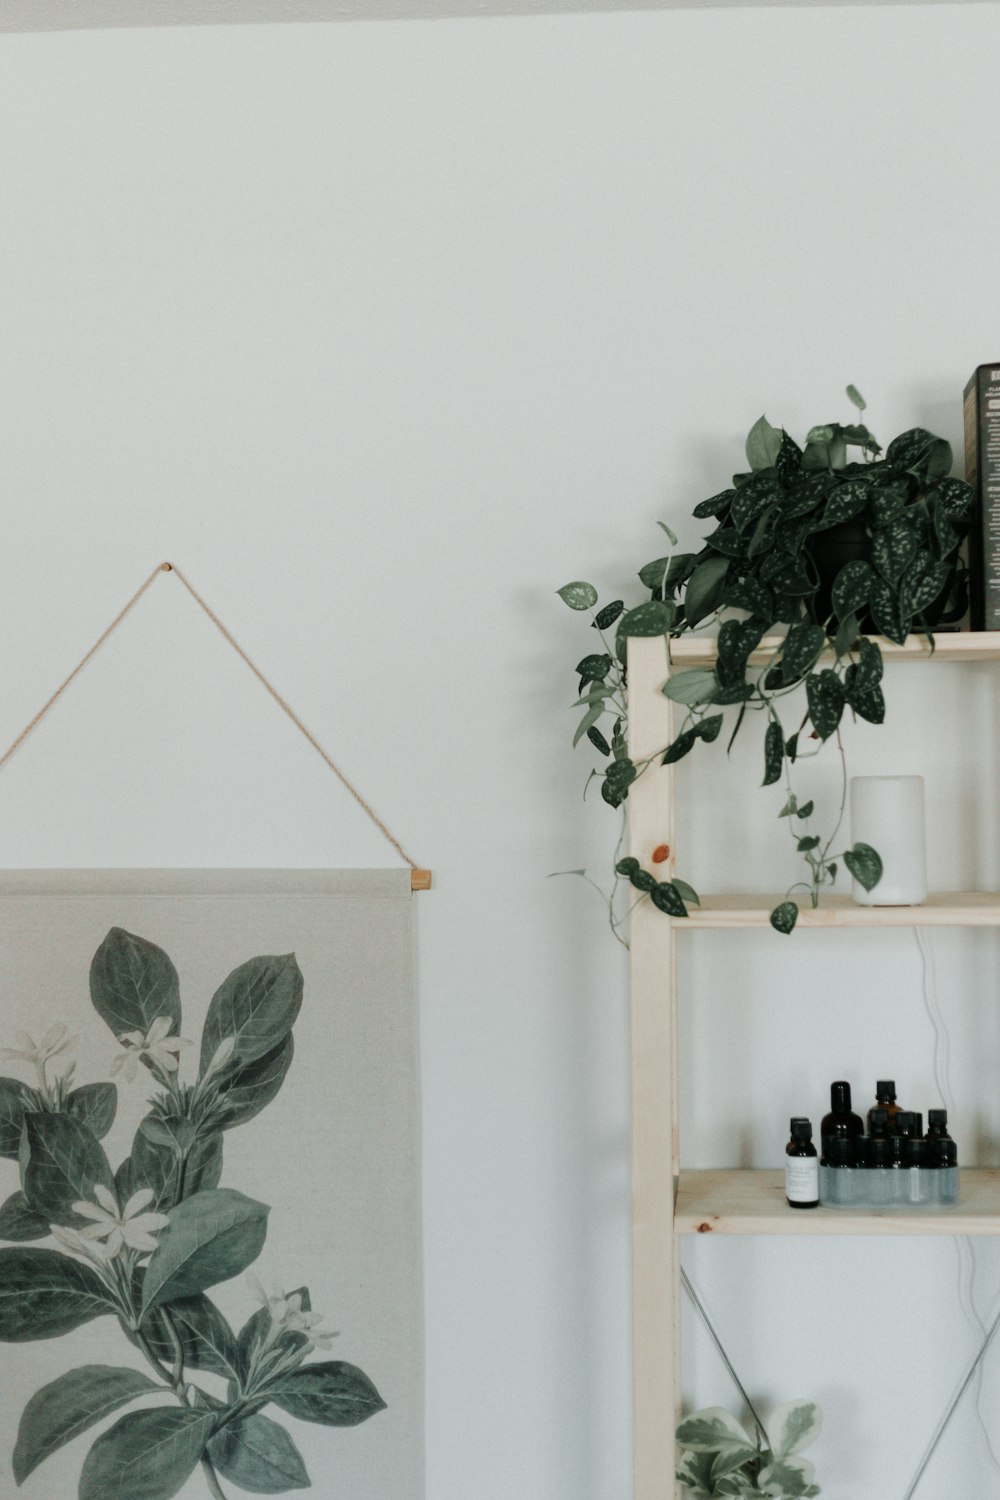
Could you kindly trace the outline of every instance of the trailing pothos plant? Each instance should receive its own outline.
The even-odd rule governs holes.
[[[705,1408],[682,1420],[675,1433],[681,1451],[676,1478],[694,1497],[741,1497],[765,1495],[777,1500],[799,1500],[820,1495],[811,1461],[798,1457],[817,1437],[821,1427],[821,1410],[815,1403],[796,1399],[774,1410],[769,1420],[769,1434],[760,1428],[753,1439],[726,1408]]]
[[[675,533],[661,521],[672,550],[638,570],[649,598],[629,609],[621,598],[601,606],[594,585],[577,580],[557,591],[571,609],[590,612],[603,649],[587,654],[577,665],[581,718],[573,744],[586,738],[606,761],[599,776],[602,798],[620,809],[634,780],[654,763],[669,764],[719,739],[727,709],[735,718],[728,745],[755,714],[763,729],[763,786],[784,781],[786,794],[780,814],[807,869],[770,915],[775,930],[789,934],[797,921],[799,890],[815,905],[842,863],[867,891],[881,879],[882,859],[869,845],[835,848],[846,804],[847,772],[840,730],[845,713],[877,725],[884,720],[883,658],[876,634],[901,645],[912,631],[927,634],[960,621],[968,605],[967,568],[960,552],[974,491],[951,473],[953,458],[949,443],[920,427],[901,433],[884,452],[865,425],[830,423],[810,429],[803,446],[761,416],[746,439],[747,471],[733,475],[731,487],[695,506],[694,518],[716,522],[698,550],[681,552]],[[717,626],[717,663],[671,674],[662,691],[686,711],[674,740],[637,765],[627,750],[626,648],[629,637],[675,636]],[[793,785],[796,763],[817,754],[829,740],[836,744],[841,764],[841,798],[831,833],[814,831],[814,802],[799,799]],[[676,917],[697,894],[681,881],[659,882],[633,858],[616,861],[616,882],[627,881]],[[846,393],[861,413],[866,405],[853,385]],[[609,902],[613,930],[620,928],[613,890]]]
[[[270,1405],[301,1420],[336,1427],[357,1425],[385,1407],[376,1387],[358,1367],[341,1361],[305,1362],[314,1349],[329,1349],[333,1335],[312,1310],[309,1290],[258,1292],[259,1305],[237,1332],[207,1292],[249,1268],[264,1247],[269,1208],[240,1192],[221,1186],[224,1134],[254,1118],[278,1094],[293,1059],[292,1029],[302,1002],[303,980],[294,955],[253,957],[236,968],[214,993],[203,1028],[197,1077],[190,1085],[180,1082],[181,1002],[177,971],[165,951],[146,939],[113,927],[95,954],[90,975],[91,1002],[122,1048],[110,1071],[127,1082],[150,1076],[158,1086],[125,1160],[114,1171],[101,1143],[117,1116],[117,1086],[109,1080],[72,1088],[72,1068],[60,1062],[76,1045],[65,1026],[56,1024],[38,1042],[24,1033],[1,1057],[33,1068],[33,1083],[0,1077],[0,1155],[18,1164],[21,1185],[0,1207],[0,1286],[0,1340],[16,1343],[65,1335],[96,1318],[111,1317],[147,1366],[88,1364],[60,1374],[30,1397],[21,1418],[12,1463],[18,1486],[51,1454],[96,1423],[138,1399],[159,1395],[163,1402],[122,1416],[93,1443],[83,1463],[78,1500],[171,1500],[200,1465],[210,1495],[225,1500],[219,1476],[257,1494],[308,1488],[310,1479],[290,1432],[263,1412]],[[221,1393],[191,1382],[191,1370],[222,1378]]]

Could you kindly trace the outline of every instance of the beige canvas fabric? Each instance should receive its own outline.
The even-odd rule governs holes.
[[[202,1023],[213,994],[232,969],[254,956],[294,953],[303,976],[303,1003],[294,1027],[295,1056],[279,1093],[255,1118],[226,1132],[221,1185],[271,1206],[266,1239],[252,1271],[269,1291],[307,1286],[324,1326],[339,1331],[330,1350],[311,1353],[310,1361],[347,1361],[362,1369],[387,1405],[358,1427],[324,1426],[267,1408],[294,1438],[319,1500],[420,1500],[423,1495],[423,1371],[417,1038],[413,996],[409,872],[405,871],[159,871],[11,872],[0,875],[0,1047],[18,1048],[17,1032],[37,1039],[60,1022],[80,1037],[74,1051],[53,1060],[50,1069],[75,1061],[75,1086],[106,1080],[121,1046],[92,1007],[87,980],[92,958],[111,927],[121,927],[164,948],[179,972],[183,1016],[180,1034],[196,1044],[180,1053],[181,1077],[194,1081]],[[0,1496],[22,1495],[25,1500],[73,1500],[93,1438],[113,1426],[119,1412],[53,1454],[15,1491],[10,1462],[24,1405],[38,1389],[76,1367],[93,1364],[148,1370],[112,1317],[102,1317],[58,1338],[0,1344]],[[118,1072],[118,1115],[103,1144],[113,1168],[126,1156],[155,1085],[142,1065],[131,1084]],[[260,1305],[242,1273],[209,1294],[237,1330]],[[19,1188],[17,1162],[1,1159],[0,1202]],[[179,1492],[184,1500],[206,1500],[211,1492],[198,1468]],[[222,1378],[192,1370],[189,1377],[217,1398],[226,1396]],[[24,1061],[6,1060],[0,1073],[32,1083],[34,1069]],[[144,1397],[126,1411],[171,1404],[166,1395]],[[244,1492],[220,1476],[227,1498]]]

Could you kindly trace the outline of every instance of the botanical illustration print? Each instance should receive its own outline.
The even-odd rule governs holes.
[[[0,1293],[0,1339],[13,1343],[56,1338],[102,1316],[112,1316],[149,1369],[89,1364],[61,1374],[30,1397],[23,1412],[12,1459],[17,1485],[63,1445],[138,1398],[163,1395],[163,1403],[125,1414],[93,1443],[82,1465],[78,1500],[171,1500],[200,1465],[209,1495],[226,1500],[220,1478],[256,1495],[308,1488],[311,1482],[292,1436],[265,1409],[275,1407],[301,1420],[336,1427],[356,1426],[385,1407],[369,1377],[353,1364],[309,1357],[330,1349],[334,1334],[313,1311],[308,1288],[256,1290],[259,1305],[237,1333],[206,1292],[244,1272],[259,1256],[266,1237],[269,1207],[221,1184],[225,1134],[253,1118],[275,1098],[293,1061],[293,1026],[302,1002],[303,980],[294,955],[253,957],[235,969],[215,992],[204,1024],[196,1081],[181,1083],[181,1060],[191,1043],[182,1036],[178,972],[165,952],[150,941],[113,927],[95,954],[90,973],[91,1002],[120,1045],[110,1073],[128,1084],[145,1068],[160,1087],[136,1132],[130,1154],[114,1172],[100,1142],[115,1121],[119,1089],[110,1081],[73,1086],[75,1036],[56,1024],[37,1041],[23,1032],[0,1057],[33,1072],[32,1083],[0,1077],[0,1155],[18,1163],[21,1186],[0,1207]],[[192,1382],[188,1371],[209,1372],[225,1381],[224,1399]],[[31,1244],[51,1237],[54,1249]]]

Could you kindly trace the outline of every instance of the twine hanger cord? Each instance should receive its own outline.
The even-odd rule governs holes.
[[[178,567],[170,562],[163,562],[151,573],[72,670],[0,757],[0,770],[7,763],[108,638],[131,611],[161,573],[173,573],[213,624],[254,674],[281,709],[312,746],[375,825],[417,877],[428,876],[421,889],[429,885],[429,874],[421,870],[365,799],[283,697],[268,679]]]

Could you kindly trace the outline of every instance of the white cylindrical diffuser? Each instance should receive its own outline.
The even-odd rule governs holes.
[[[870,776],[851,778],[851,827],[853,844],[863,843],[875,849],[882,861],[883,873],[880,882],[868,892],[856,879],[853,883],[853,899],[859,904],[870,906],[917,905],[925,900],[927,893],[923,778],[919,776]]]

